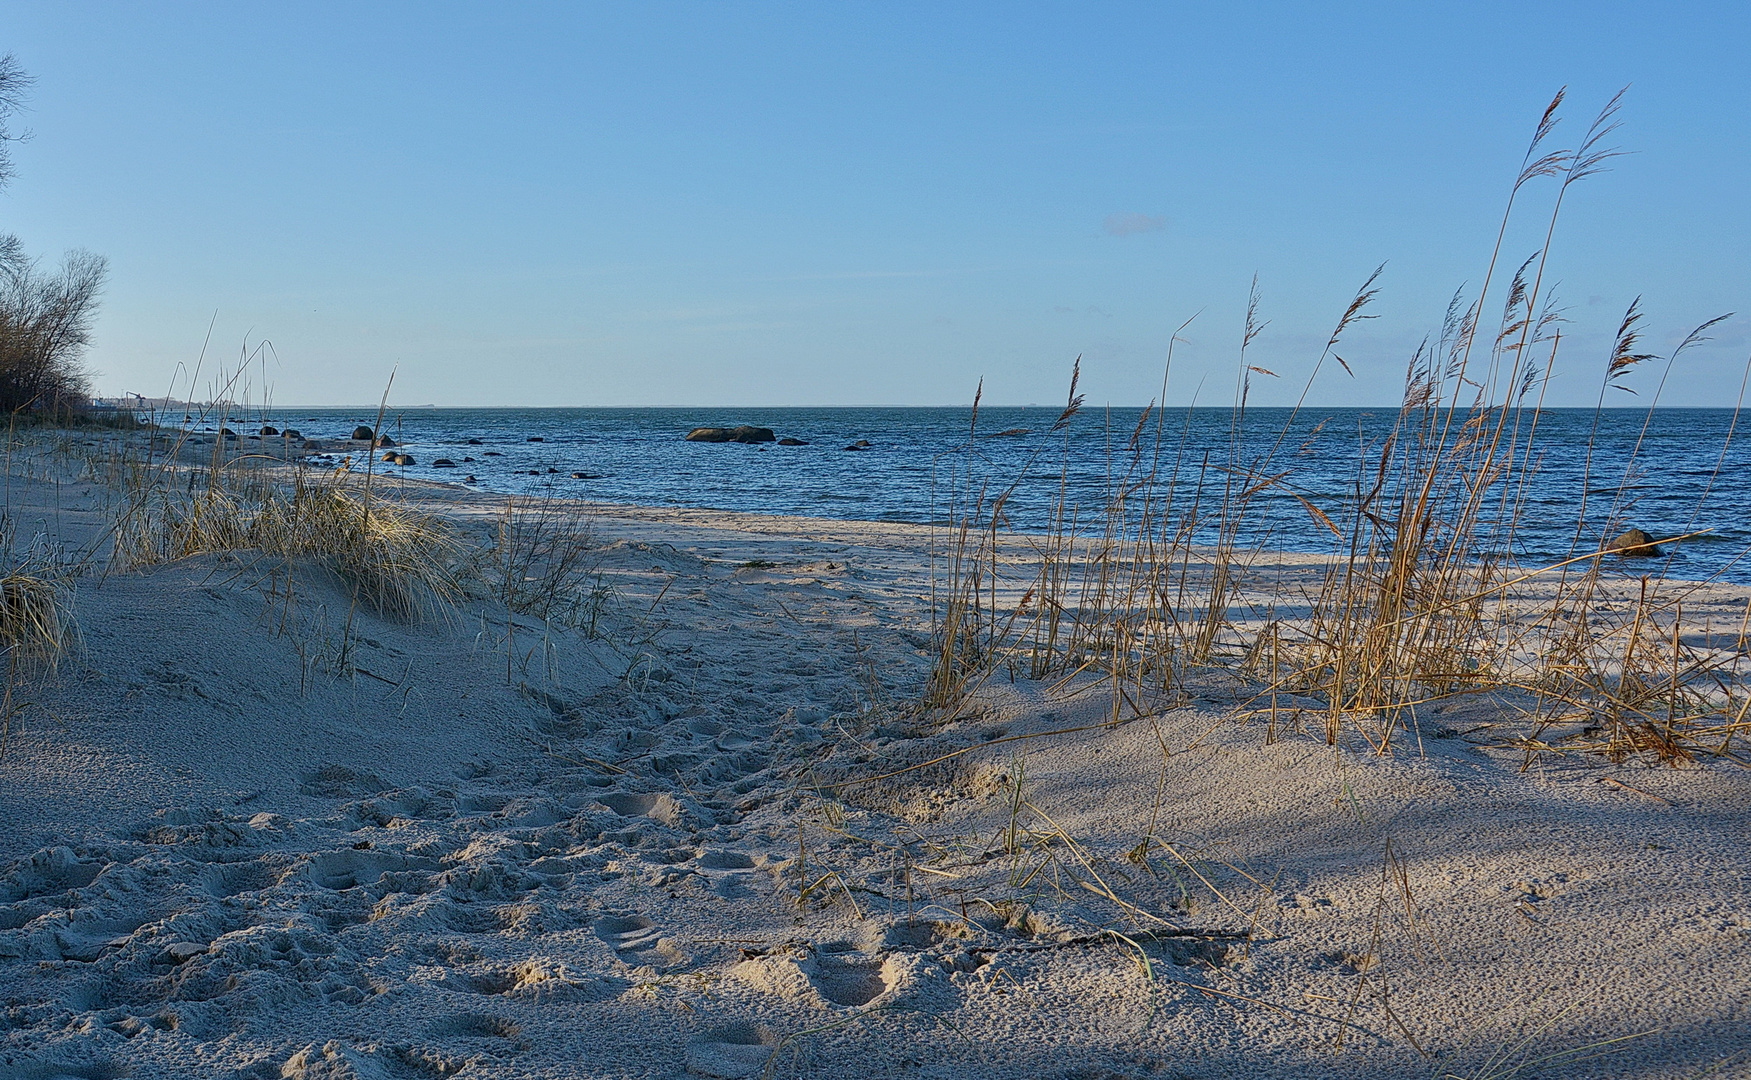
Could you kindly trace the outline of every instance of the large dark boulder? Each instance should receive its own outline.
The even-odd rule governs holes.
[[[263,436],[272,436],[281,434],[278,429],[271,425],[263,425],[260,429],[259,434]]]
[[[385,433],[377,436],[375,441],[377,446],[386,448],[396,446],[398,443]]]
[[[770,428],[741,425],[733,428],[715,427],[705,427],[693,429],[685,437],[686,441],[721,443],[735,442],[745,444],[768,443],[777,441],[775,432]]]
[[[787,437],[782,439],[777,440],[778,445],[788,447],[809,445],[808,441],[798,439],[791,437]]]
[[[372,427],[361,425],[355,428],[351,436],[355,440],[370,441],[374,438],[374,433]]]
[[[1609,550],[1623,557],[1660,557],[1663,553],[1654,541],[1654,537],[1640,529],[1630,529],[1611,541],[1607,546]]]

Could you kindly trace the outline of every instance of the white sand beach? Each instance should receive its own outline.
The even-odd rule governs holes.
[[[1359,737],[1328,747],[1318,727],[1241,713],[1228,677],[1215,672],[1176,701],[1118,722],[1095,674],[1050,683],[995,677],[948,716],[910,710],[930,665],[931,536],[925,527],[604,505],[591,511],[599,567],[588,625],[510,615],[485,586],[466,592],[440,620],[382,617],[318,564],[228,551],[121,569],[103,561],[118,492],[90,463],[104,440],[55,448],[45,436],[13,460],[6,501],[17,547],[39,541],[95,555],[73,587],[78,641],[56,669],[16,678],[0,790],[0,1077],[808,1077],[812,1078],[1633,1077],[1639,1080],[1751,1076],[1751,770],[1707,755],[1681,767],[1568,753],[1528,761],[1479,702],[1431,706],[1384,756]],[[503,497],[378,479],[380,492],[449,523],[486,560]],[[1684,605],[1696,625],[1737,625],[1751,589],[1717,584]]]

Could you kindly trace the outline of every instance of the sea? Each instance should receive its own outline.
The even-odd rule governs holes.
[[[1004,497],[1004,525],[1022,532],[1048,529],[1061,492],[1081,532],[1096,529],[1111,498],[1148,472],[1174,480],[1176,514],[1195,505],[1200,510],[1194,541],[1213,541],[1224,487],[1276,478],[1251,495],[1238,540],[1247,547],[1326,553],[1347,542],[1359,496],[1374,488],[1380,452],[1398,420],[1396,410],[1253,408],[1237,419],[1230,409],[1085,408],[1057,428],[1058,408],[1000,407],[971,408],[397,408],[385,413],[381,427],[416,464],[378,467],[416,478],[509,494],[566,496],[607,503],[704,508],[837,519],[940,524],[972,499]],[[1482,495],[1487,516],[1517,505],[1515,528],[1489,531],[1498,552],[1526,568],[1556,563],[1632,526],[1661,538],[1697,533],[1656,560],[1608,559],[1614,572],[1751,582],[1751,445],[1731,409],[1548,409],[1508,415],[1501,437],[1529,467],[1506,493],[1498,482]],[[258,409],[225,421],[241,432],[265,423],[320,440],[346,439],[356,425],[378,423],[375,407]],[[693,427],[762,426],[804,445],[687,442]],[[215,421],[191,413],[190,427],[212,429]]]

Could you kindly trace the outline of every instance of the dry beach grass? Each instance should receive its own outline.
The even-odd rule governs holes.
[[[1731,751],[1751,703],[1732,649],[1708,631],[1686,640],[1681,609],[1696,584],[1644,575],[1633,602],[1611,595],[1623,557],[1605,553],[1627,528],[1644,465],[1633,452],[1621,477],[1594,477],[1589,456],[1568,557],[1548,565],[1521,565],[1514,541],[1540,466],[1539,404],[1560,351],[1562,319],[1541,283],[1564,195],[1608,160],[1618,101],[1608,103],[1574,152],[1548,151],[1561,94],[1542,117],[1513,189],[1501,236],[1526,185],[1549,178],[1558,185],[1542,248],[1512,273],[1496,330],[1480,327],[1501,248],[1501,237],[1475,301],[1455,297],[1440,335],[1412,356],[1396,421],[1385,438],[1358,447],[1352,497],[1323,507],[1299,490],[1292,434],[1300,403],[1274,437],[1244,441],[1251,382],[1275,374],[1248,362],[1246,353],[1260,329],[1256,290],[1246,316],[1228,447],[1193,447],[1150,409],[1114,450],[1102,506],[1072,506],[1068,492],[1068,429],[1082,405],[1073,373],[1068,404],[1052,428],[1067,440],[1051,527],[1022,559],[1002,557],[1004,506],[1028,472],[1005,483],[977,472],[978,405],[960,458],[945,463],[948,529],[942,550],[944,590],[935,610],[939,656],[925,700],[945,709],[1000,668],[1043,680],[1096,671],[1106,678],[1115,721],[1172,701],[1190,672],[1226,663],[1276,717],[1319,712],[1330,745],[1351,729],[1384,754],[1420,707],[1470,694],[1497,697],[1530,719],[1527,755],[1593,748],[1619,759],[1646,751],[1668,762]],[[1316,584],[1277,578],[1236,613],[1242,578],[1271,544],[1254,520],[1261,498],[1297,499],[1314,530],[1330,534],[1332,554]],[[1663,359],[1666,372],[1725,315],[1697,327],[1665,358],[1638,352],[1640,314],[1633,303],[1622,320],[1602,373],[1600,401],[1639,365]],[[1330,360],[1349,370],[1335,350],[1377,296],[1377,270],[1344,310],[1307,379],[1309,389]],[[1707,530],[1689,530],[1658,542],[1669,547]]]

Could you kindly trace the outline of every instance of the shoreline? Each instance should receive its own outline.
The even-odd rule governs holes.
[[[966,427],[937,411],[909,419],[875,410],[842,409],[765,418],[813,445],[770,448],[689,444],[682,439],[687,424],[733,420],[736,416],[632,411],[598,415],[473,413],[388,426],[418,461],[407,474],[446,480],[445,471],[430,469],[431,460],[445,456],[459,464],[455,480],[472,470],[489,489],[541,496],[551,484],[603,502],[705,507],[821,517],[915,522],[945,517],[949,467],[966,441]],[[1636,525],[1665,536],[1688,532],[1705,488],[1708,514],[1695,520],[1716,534],[1677,546],[1670,573],[1695,580],[1723,570],[1736,579],[1751,573],[1734,555],[1751,545],[1735,489],[1706,479],[1718,464],[1724,479],[1746,463],[1736,448],[1719,457],[1729,414],[1655,417],[1641,462],[1657,485],[1622,492],[1635,506],[1607,531],[1611,498],[1589,501],[1589,545]],[[1333,539],[1296,497],[1305,497],[1336,523],[1353,517],[1358,452],[1384,438],[1393,414],[1361,410],[1354,440],[1338,436],[1348,419],[1316,432],[1324,412],[1298,419],[1282,452],[1288,487],[1263,489],[1247,510],[1243,532],[1250,540],[1317,551]],[[1639,436],[1639,413],[1605,416],[1590,479],[1579,476],[1593,423],[1578,413],[1540,426],[1538,464],[1527,469],[1512,541],[1524,564],[1557,562],[1569,554],[1583,489],[1612,488]],[[1032,431],[1027,437],[979,439],[974,489],[988,478],[993,496],[1026,468],[1049,467],[1053,482],[1025,483],[1006,504],[1011,524],[1030,531],[1049,528],[1059,464],[1069,463],[1069,502],[1098,517],[1110,494],[1105,484],[1124,473],[1129,457],[1106,437],[1098,416],[1080,416],[1067,449],[1025,413],[1006,419],[989,413],[990,434],[1012,422]],[[1202,413],[1186,430],[1166,424],[1163,465],[1185,453],[1177,488],[1186,507],[1202,487],[1205,499],[1220,495],[1218,479],[1229,447],[1228,425]],[[1269,450],[1277,420],[1260,414],[1249,421],[1238,461]],[[322,423],[306,434],[344,435],[350,429]],[[844,447],[868,441],[869,451],[846,454]],[[340,439],[330,449],[358,449]]]

